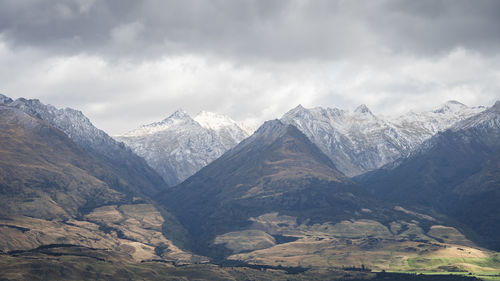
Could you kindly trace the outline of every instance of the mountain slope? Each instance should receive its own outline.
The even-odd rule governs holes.
[[[139,197],[133,184],[114,172],[102,159],[85,151],[62,132],[44,121],[29,115],[14,107],[0,105],[0,203],[2,207],[0,211],[0,251],[4,253],[28,251],[42,247],[82,247],[92,251],[116,252],[128,262],[164,258],[190,261],[191,255],[180,250],[162,235],[165,220],[161,210],[154,206],[147,198]]]
[[[500,249],[500,240],[498,236],[500,229],[500,170],[500,102],[496,102],[494,106],[472,117],[457,123],[448,130],[440,133],[427,141],[407,159],[401,161],[397,166],[391,165],[357,178],[358,182],[365,186],[378,196],[396,202],[435,208],[449,215],[472,229],[479,237],[479,241],[496,250]]]
[[[378,168],[399,158],[404,157],[425,140],[437,133],[449,127],[456,122],[467,118],[483,110],[482,107],[471,108],[455,101],[450,101],[437,109],[429,112],[416,113],[412,112],[396,118],[377,117],[364,105],[359,106],[354,112],[332,108],[318,108],[306,109],[301,106],[291,110],[281,118],[283,122],[294,125],[311,139],[323,152],[329,156],[341,172],[349,176],[354,176]]]
[[[365,190],[338,171],[330,159],[294,126],[285,124],[277,119],[265,123],[252,135],[179,185],[168,190],[159,199],[163,206],[173,213],[190,233],[193,242],[192,250],[215,258],[225,258],[243,260],[250,263],[329,266],[330,262],[340,265],[349,265],[363,257],[357,255],[371,256],[365,263],[378,268],[387,268],[388,260],[431,255],[442,256],[438,251],[448,243],[455,243],[467,247],[474,246],[460,232],[453,228],[440,225],[439,220],[426,214],[417,213],[400,206],[386,204],[374,198]],[[407,253],[409,247],[413,252]]]
[[[281,209],[300,210],[313,204],[312,198],[301,198],[295,194],[315,183],[319,189],[337,188],[341,189],[350,185],[350,181],[337,171],[329,159],[293,126],[287,126],[277,120],[267,122],[253,135],[182,183],[163,195],[162,201],[188,228],[196,239],[206,243],[214,232],[223,233],[249,225],[248,218]],[[313,192],[310,197],[319,196]],[[324,203],[330,206],[329,202]]]
[[[162,121],[142,126],[124,135],[115,138],[125,143],[136,153],[144,158],[163,178],[171,186],[179,183],[199,170],[234,146],[249,135],[248,131],[228,117],[208,112],[202,112],[193,119],[185,111],[179,110]]]
[[[14,101],[4,96],[1,100],[7,106],[16,108],[30,115],[45,121],[65,133],[73,141],[77,144],[87,153],[91,154],[107,163],[107,167],[131,184],[137,194],[141,194],[152,195],[165,188],[166,184],[158,174],[141,158],[136,155],[121,143],[117,142],[101,130],[97,129],[81,112],[70,108],[58,109],[50,105],[46,105],[37,100],[28,100],[21,98]]]

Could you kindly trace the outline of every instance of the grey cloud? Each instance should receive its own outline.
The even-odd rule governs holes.
[[[500,2],[491,0],[473,1],[468,0],[450,1],[445,0],[399,1],[393,0],[347,1],[338,0],[300,1],[258,0],[250,1],[176,1],[154,0],[139,1],[129,0],[32,0],[28,1],[6,0],[0,3],[0,32],[12,46],[34,46],[60,53],[88,53],[111,57],[115,56],[136,57],[192,53],[207,54],[237,58],[281,60],[311,59],[335,59],[369,53],[386,52],[414,53],[420,55],[446,52],[457,47],[463,47],[483,52],[498,53],[500,42]],[[112,36],[121,32],[122,37]]]
[[[238,120],[262,121],[275,118],[300,103],[307,107],[322,106],[349,108],[365,103],[376,113],[398,113],[405,110],[429,108],[450,99],[456,99],[470,105],[488,105],[500,98],[500,10],[500,1],[434,0],[403,1],[389,0],[306,0],[190,1],[151,0],[0,0],[0,92],[13,97],[37,98],[57,106],[81,109],[93,122],[110,133],[121,133],[141,124],[159,120],[181,107],[193,114],[205,110],[227,114]]]

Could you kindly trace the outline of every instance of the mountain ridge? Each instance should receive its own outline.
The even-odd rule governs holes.
[[[80,111],[69,108],[59,109],[51,105],[46,105],[36,99],[28,99],[20,98],[15,100],[3,98],[4,105],[18,109],[30,115],[45,121],[63,132],[83,149],[87,152],[103,159],[109,164],[109,168],[119,174],[133,185],[138,195],[143,193],[149,196],[153,195],[163,188],[166,188],[166,184],[158,174],[148,165],[144,159],[138,156],[129,149],[122,143],[116,141],[103,131],[95,127],[85,115]]]
[[[371,112],[366,105],[360,105],[353,112],[336,108],[326,108],[318,107],[307,109],[300,105],[284,114],[281,119],[286,123],[293,124],[303,132],[324,152],[332,159],[341,172],[349,176],[355,176],[380,167],[396,160],[401,157],[406,157],[412,150],[417,148],[422,142],[438,132],[450,127],[455,123],[482,111],[484,107],[468,107],[456,101],[449,101],[436,109],[419,113],[412,112],[396,117],[378,117]]]

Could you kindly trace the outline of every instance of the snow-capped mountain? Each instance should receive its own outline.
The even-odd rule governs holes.
[[[450,129],[453,131],[465,130],[471,128],[475,128],[479,130],[486,129],[493,129],[499,132],[500,130],[500,101],[496,101],[494,105],[483,112],[470,118],[465,119],[462,121],[455,123]]]
[[[144,158],[164,179],[171,186],[176,185],[202,168],[247,137],[251,134],[246,128],[226,116],[203,111],[193,118],[182,110],[178,110],[170,116],[162,121],[142,126],[121,136],[116,136],[117,140],[122,141],[136,153]]]
[[[361,105],[353,111],[343,110],[335,108],[323,108],[319,107],[307,109],[299,105],[285,114],[281,120],[286,123],[295,125],[306,135],[326,154],[330,157],[338,169],[348,176],[355,176],[382,166],[408,154],[422,143],[437,133],[450,127],[457,122],[472,116],[484,110],[484,107],[469,107],[456,101],[449,101],[435,110],[417,113],[411,112],[395,118],[375,116],[365,105]]]
[[[110,166],[115,172],[120,174],[132,183],[137,190],[149,194],[153,194],[163,187],[165,187],[165,183],[157,173],[147,165],[146,161],[135,154],[122,143],[116,141],[103,131],[95,127],[85,115],[80,111],[69,108],[59,109],[51,105],[44,104],[37,99],[29,99],[19,98],[14,101],[6,96],[0,94],[0,103],[16,108],[30,115],[38,118],[46,122],[65,133],[69,138],[87,152],[108,162]]]
[[[498,234],[500,230],[500,165],[500,101],[497,101],[493,106],[477,114],[456,123],[448,129],[438,133],[426,141],[410,154],[407,158],[401,159],[399,165],[389,165],[356,178],[357,182],[382,199],[410,206],[427,207],[450,216],[454,220],[474,231],[483,244],[491,249],[500,250],[500,238]]]

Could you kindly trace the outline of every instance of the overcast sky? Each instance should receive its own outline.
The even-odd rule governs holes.
[[[500,1],[460,0],[449,1],[427,0],[390,1],[386,0],[246,1],[86,0],[0,0],[0,92],[13,98],[36,98],[59,107],[72,107],[83,111],[95,125],[111,134],[119,134],[145,123],[161,120],[180,107],[193,115],[202,110],[218,112],[239,121],[258,123],[264,120],[276,118],[298,104],[308,107],[320,106],[352,109],[363,102],[376,114],[398,114],[410,109],[421,110],[431,108],[448,100],[457,100],[469,105],[490,105],[500,98]]]

